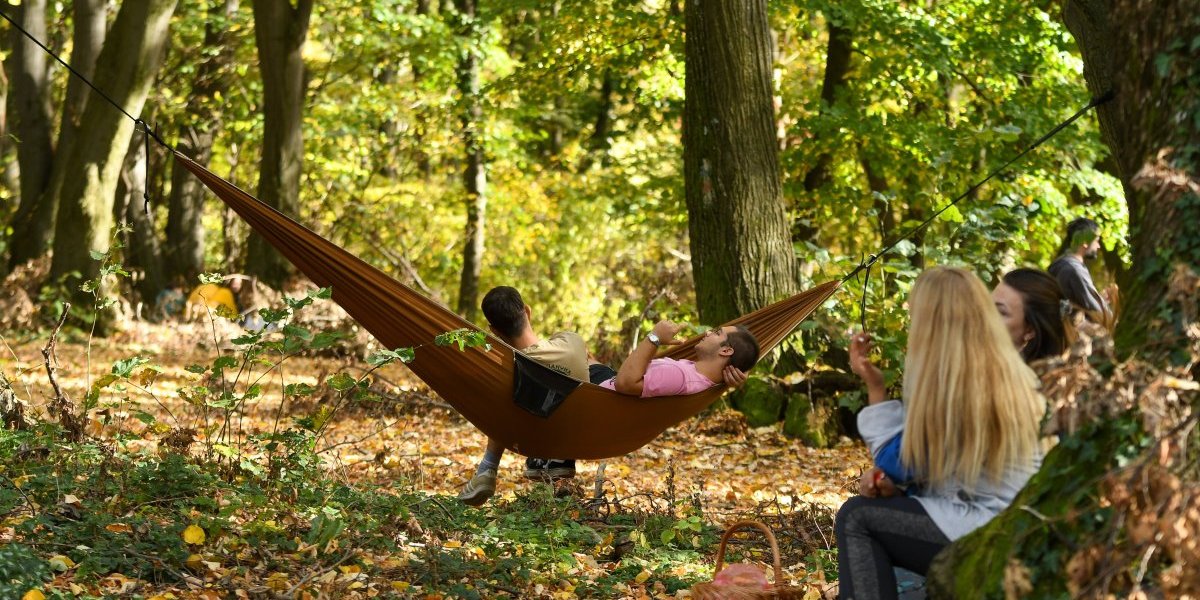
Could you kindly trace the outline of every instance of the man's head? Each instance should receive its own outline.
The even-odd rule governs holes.
[[[528,317],[528,308],[517,290],[508,286],[498,286],[487,292],[482,301],[481,306],[483,313],[494,333],[509,340],[516,338],[529,326]]]
[[[1085,259],[1092,259],[1097,256],[1100,246],[1099,225],[1094,221],[1085,217],[1080,217],[1073,220],[1068,224],[1061,254],[1074,253]]]
[[[749,371],[758,360],[759,352],[759,344],[751,332],[743,326],[726,326],[708,331],[696,347],[698,356],[702,358],[708,355],[716,355],[724,357],[729,365],[733,366],[744,372]]]

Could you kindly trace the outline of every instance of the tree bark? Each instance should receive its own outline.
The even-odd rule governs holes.
[[[479,281],[484,250],[487,195],[486,184],[486,168],[481,128],[483,116],[480,94],[478,45],[481,39],[476,13],[476,0],[455,0],[458,16],[461,20],[460,34],[463,48],[458,67],[458,84],[460,95],[460,116],[465,154],[463,180],[466,196],[466,223],[464,235],[463,267],[461,276],[457,311],[469,320],[474,320],[478,309]]]
[[[16,151],[20,185],[18,208],[11,221],[12,234],[9,240],[9,268],[14,267],[45,253],[51,245],[55,205],[44,195],[49,185],[53,162],[51,94],[48,87],[48,57],[44,51],[13,27],[10,32],[12,51],[5,65],[11,87],[8,99],[8,111],[12,118],[11,132],[17,143]],[[45,0],[27,0],[15,9],[15,20],[35,38],[45,40],[47,33]]]
[[[707,323],[719,323],[758,308],[796,291],[795,259],[783,208],[775,133],[772,79],[773,52],[765,0],[755,0],[743,3],[702,1],[685,6],[686,41],[685,103],[683,125],[685,192],[688,210],[691,256],[700,318]]]
[[[91,258],[90,251],[108,251],[115,189],[135,124],[98,95],[89,94],[80,120],[88,126],[79,128],[73,141],[56,162],[50,192],[58,198],[59,212],[55,230],[51,276],[56,278],[78,271],[86,280],[97,274],[98,264]],[[112,26],[112,34],[97,59],[95,80],[103,83],[106,94],[132,115],[140,113],[150,86],[163,58],[168,38],[169,21],[176,4],[175,0],[125,0]]]
[[[143,302],[148,306],[152,305],[159,292],[167,287],[167,280],[164,273],[163,261],[151,212],[147,212],[144,197],[147,168],[146,144],[135,135],[130,144],[116,191],[114,207],[114,219],[127,224],[129,228],[123,237],[124,252],[123,263],[129,271],[134,272],[133,286]]]
[[[177,148],[199,164],[207,166],[211,158],[214,133],[220,126],[218,114],[215,108],[216,97],[228,89],[228,81],[225,72],[232,61],[233,49],[227,25],[238,9],[239,0],[216,0],[209,8],[204,39],[204,47],[221,49],[198,65],[194,85],[185,111],[187,124],[182,127]],[[203,211],[207,192],[198,180],[174,161],[167,217],[164,274],[168,281],[182,279],[188,282],[196,282],[199,274],[205,271],[205,230],[202,223]]]
[[[1195,225],[1200,222],[1200,181],[1197,177],[1200,148],[1200,95],[1196,83],[1200,78],[1200,62],[1194,57],[1195,41],[1200,31],[1194,3],[1181,0],[1145,3],[1128,0],[1067,0],[1063,18],[1079,44],[1089,91],[1097,96],[1113,90],[1116,99],[1097,109],[1102,135],[1115,158],[1128,205],[1132,266],[1118,278],[1122,289],[1122,315],[1115,334],[1118,350],[1125,354],[1135,351],[1169,352],[1181,339],[1183,323],[1164,301],[1167,289],[1164,284],[1178,265],[1194,269],[1200,264],[1200,238]]]
[[[305,67],[302,54],[312,11],[312,0],[298,0],[294,8],[288,0],[253,0],[257,48],[263,82],[264,135],[258,194],[260,200],[288,215],[297,216],[298,210],[303,158],[303,142],[302,119],[305,95]],[[280,288],[293,271],[290,263],[259,235],[252,233],[247,250],[247,270],[272,287]]]
[[[1171,0],[1150,3],[1137,0],[1066,0],[1063,18],[1080,46],[1088,89],[1097,96],[1113,90],[1116,99],[1098,109],[1102,135],[1117,162],[1129,209],[1132,266],[1121,281],[1124,301],[1115,336],[1117,354],[1161,366],[1185,364],[1191,359],[1184,330],[1194,309],[1194,290],[1176,290],[1171,302],[1169,284],[1179,272],[1195,274],[1200,261],[1200,180],[1196,175],[1200,170],[1200,87],[1200,62],[1188,54],[1200,33],[1200,23],[1191,1]],[[1005,597],[1001,584],[1013,564],[1024,564],[1026,581],[1032,580],[1033,596],[1066,595],[1072,568],[1067,562],[1089,544],[1099,544],[1106,554],[1128,555],[1131,524],[1122,520],[1099,539],[1065,539],[1063,525],[1111,517],[1111,507],[1099,487],[1121,457],[1136,465],[1144,434],[1125,417],[1099,420],[1069,444],[1061,443],[1047,456],[1043,466],[1009,508],[984,527],[953,544],[936,559],[929,578],[931,597],[951,597],[969,592],[972,596]],[[1110,380],[1128,370],[1093,358],[1091,362]],[[1098,402],[1117,402],[1125,383],[1106,385]],[[1095,596],[1113,593],[1128,577],[1103,581]],[[1156,453],[1151,462],[1178,460]],[[1048,553],[1061,557],[1055,563],[1046,562]],[[1145,398],[1135,388],[1131,397]]]

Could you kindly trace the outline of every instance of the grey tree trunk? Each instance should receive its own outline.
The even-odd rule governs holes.
[[[758,308],[796,291],[795,258],[783,207],[778,164],[771,79],[773,52],[765,0],[734,2],[703,0],[686,5],[686,75],[683,126],[685,183],[693,272],[701,320],[707,323],[719,323]]]
[[[303,158],[303,140],[302,121],[305,93],[305,67],[302,54],[312,11],[312,0],[301,0],[293,7],[289,0],[253,0],[255,33],[263,85],[264,136],[257,198],[287,215],[296,216],[298,212]],[[247,247],[247,270],[272,287],[280,288],[293,271],[291,264],[259,235],[252,233]]]
[[[48,88],[48,55],[13,27],[10,31],[12,50],[5,66],[11,86],[7,109],[11,119],[10,131],[17,144],[16,150],[20,181],[18,208],[10,223],[13,232],[9,242],[9,267],[15,267],[50,250],[55,206],[45,195],[50,179],[53,162],[51,93]],[[15,8],[15,20],[34,37],[44,40],[47,34],[45,0],[28,0]]]
[[[74,140],[55,163],[50,192],[58,198],[59,212],[56,225],[51,268],[52,278],[78,271],[86,280],[97,273],[98,264],[91,258],[90,251],[107,251],[112,223],[113,201],[121,169],[135,124],[98,95],[89,94],[80,121],[88,125],[77,130]],[[97,59],[95,80],[103,83],[107,95],[132,115],[140,113],[151,83],[161,64],[168,38],[169,21],[176,4],[175,0],[125,0],[112,26],[112,34]]]
[[[166,288],[168,282],[164,274],[162,253],[159,248],[152,212],[147,212],[144,193],[146,184],[147,160],[144,141],[135,135],[131,141],[118,184],[114,204],[114,219],[130,226],[123,239],[123,263],[127,269],[135,274],[134,288],[146,306],[152,306],[158,292]]]
[[[194,85],[186,108],[187,124],[181,129],[178,149],[198,163],[207,166],[211,157],[214,132],[220,125],[214,104],[216,95],[228,89],[228,82],[225,72],[233,57],[233,49],[227,25],[238,9],[239,0],[219,0],[211,5],[205,30],[204,45],[208,48],[220,48],[219,52],[210,56],[198,66]],[[179,279],[194,283],[204,270],[205,232],[202,221],[204,205],[207,194],[201,183],[177,163],[173,163],[172,180],[166,227],[165,276],[169,281]]]
[[[480,96],[478,44],[481,38],[477,20],[475,0],[456,0],[455,4],[461,23],[460,34],[464,48],[458,64],[458,78],[462,131],[465,153],[463,180],[466,197],[466,225],[464,235],[463,267],[461,276],[457,311],[469,320],[474,320],[478,309],[479,283],[485,239],[486,196],[486,168],[481,130],[483,114]]]

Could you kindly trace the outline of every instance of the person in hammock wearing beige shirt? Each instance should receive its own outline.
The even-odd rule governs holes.
[[[515,288],[499,285],[486,293],[480,306],[493,333],[530,358],[560,373],[581,381],[587,381],[613,389],[622,376],[610,367],[590,359],[584,341],[574,332],[560,331],[543,340],[534,331],[531,324],[532,311]],[[482,506],[495,492],[498,466],[505,450],[501,444],[489,438],[487,447],[474,475],[459,493],[458,499],[469,506]],[[617,391],[645,396],[675,394],[668,391],[658,391],[653,381],[644,387],[642,382],[654,351],[643,361],[638,358],[651,343],[645,342],[638,346],[622,366],[622,373],[628,381],[616,387]],[[575,477],[575,463],[574,459],[548,459],[531,457],[526,460],[525,478],[534,479],[553,479]],[[680,327],[669,322],[662,322],[646,337],[653,340],[654,350],[661,343],[680,343],[673,339]],[[708,374],[723,379],[726,384],[737,387],[746,381],[746,373],[732,366]],[[688,370],[664,368],[660,372],[665,376],[676,370]],[[710,378],[704,388],[715,385]],[[639,365],[642,372],[633,376]],[[655,363],[669,359],[654,359]],[[673,361],[682,364],[692,361]]]

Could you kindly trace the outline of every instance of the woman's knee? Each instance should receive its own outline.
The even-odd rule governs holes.
[[[861,529],[858,526],[863,511],[869,508],[869,499],[862,496],[855,496],[848,499],[839,509],[835,518],[835,536],[842,537],[848,530]]]

